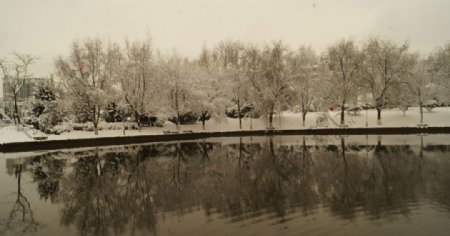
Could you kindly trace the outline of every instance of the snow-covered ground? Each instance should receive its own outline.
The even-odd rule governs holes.
[[[404,117],[403,112],[396,109],[382,111],[382,125],[377,125],[376,116],[376,110],[371,110],[367,111],[368,127],[416,127],[420,120],[418,108],[410,108]],[[312,112],[307,114],[305,127],[302,126],[301,117],[301,113],[284,112],[280,116],[276,115],[273,122],[276,129],[292,129],[315,128],[317,113]],[[100,130],[99,135],[95,135],[93,131],[73,131],[64,133],[60,135],[49,135],[48,140],[65,140],[85,138],[110,137],[123,136],[122,130]],[[450,126],[450,107],[440,107],[434,109],[430,112],[424,110],[424,122],[430,126]],[[0,143],[21,142],[34,141],[21,131],[19,131],[13,126],[0,128]],[[239,130],[239,124],[238,119],[228,119],[222,122],[211,120],[206,122],[206,132],[221,131],[230,131]],[[144,127],[140,132],[136,130],[126,130],[126,136],[143,135],[154,135],[161,134],[166,130],[175,131],[176,128],[174,124],[167,122],[164,127]],[[366,127],[366,111],[361,111],[359,115],[355,116],[346,114],[346,123],[351,127]],[[250,130],[250,126],[254,130],[261,130],[266,128],[266,119],[262,118],[256,119],[251,119],[247,118],[243,120],[242,130]],[[336,128],[340,118],[340,112],[329,112],[329,116],[334,120],[328,122],[328,128]],[[201,122],[191,125],[182,125],[180,130],[191,130],[195,132],[203,132]]]

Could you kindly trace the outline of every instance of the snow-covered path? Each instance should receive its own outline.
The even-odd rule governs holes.
[[[410,108],[404,116],[402,111],[395,109],[382,111],[382,127],[416,127],[419,122],[419,115],[418,108]],[[294,129],[315,128],[316,124],[316,117],[318,113],[312,112],[307,114],[304,128],[302,125],[300,113],[285,112],[280,116],[275,116],[273,123],[276,129]],[[49,135],[48,140],[67,140],[85,138],[108,137],[116,137],[123,136],[122,130],[100,130],[98,137],[91,131],[75,131],[64,133],[60,135]],[[450,126],[450,107],[435,108],[432,112],[424,112],[424,122],[431,126]],[[8,127],[0,128],[0,143],[21,142],[34,141],[23,133],[10,126]],[[238,119],[227,119],[224,121],[220,121],[211,120],[206,123],[206,132],[224,131],[234,131],[239,130],[239,126]],[[177,128],[172,123],[166,123],[164,127],[144,127],[141,132],[134,130],[126,130],[126,136],[145,135],[154,135],[163,134],[163,131],[168,130],[174,131]],[[265,130],[267,123],[265,118],[251,119],[247,118],[243,120],[243,130]],[[366,127],[366,112],[362,111],[359,115],[355,116],[346,114],[346,124],[350,127]],[[367,113],[368,127],[381,127],[376,123],[376,110],[369,110]],[[329,128],[336,128],[339,123],[339,112],[329,112]],[[181,130],[191,130],[195,132],[203,132],[201,123],[197,123],[190,125],[182,125]]]

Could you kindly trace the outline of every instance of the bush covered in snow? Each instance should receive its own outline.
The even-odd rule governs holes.
[[[121,130],[124,128],[124,124],[121,122],[116,122],[112,123],[100,122],[98,128],[100,130]],[[72,126],[73,130],[80,131],[94,131],[94,127],[92,123],[73,123]],[[134,129],[138,129],[137,124],[133,122],[125,122],[125,129],[129,130]]]
[[[58,135],[63,133],[66,132],[71,132],[73,129],[71,125],[67,124],[62,124],[60,125],[56,125],[49,129],[43,132],[46,132],[44,133],[54,134]]]
[[[121,122],[116,122],[114,123],[100,123],[99,125],[99,129],[106,130],[120,130],[124,128],[124,124]],[[132,122],[125,122],[125,129],[129,130],[132,129],[138,129],[138,127],[136,123]]]
[[[241,118],[245,117],[258,118],[261,116],[261,112],[255,109],[255,106],[251,104],[245,104],[241,107],[241,110],[240,114]],[[225,112],[228,118],[238,118],[239,116],[237,105],[227,109]]]
[[[199,119],[199,116],[196,114],[192,112],[186,112],[188,113],[181,114],[179,117],[180,124],[192,124],[196,123]],[[177,117],[176,116],[168,118],[169,121],[175,124],[177,123]],[[210,119],[209,118],[208,116],[206,120]]]
[[[56,89],[51,81],[41,81],[36,87],[34,93],[34,99],[30,101],[28,107],[24,121],[26,124],[31,125],[36,129],[38,129],[46,133],[56,133],[61,132],[53,129],[54,127],[63,121],[62,119],[65,115],[64,108],[56,98]]]
[[[94,131],[94,128],[92,123],[74,123],[73,126],[73,130],[80,131]],[[99,131],[100,130],[103,128],[99,127]]]

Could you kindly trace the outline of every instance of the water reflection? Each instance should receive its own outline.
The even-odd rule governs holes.
[[[384,145],[381,136],[376,146],[347,146],[345,137],[340,137],[340,145],[308,146],[304,137],[300,144],[286,144],[275,141],[272,136],[261,142],[239,140],[231,144],[202,140],[195,142],[125,146],[120,148],[102,149],[97,148],[78,152],[60,152],[32,157],[15,166],[15,175],[18,183],[17,200],[10,215],[18,216],[27,231],[37,230],[38,223],[34,219],[30,204],[20,191],[20,176],[23,171],[30,171],[34,185],[42,199],[60,204],[62,226],[75,226],[79,235],[144,234],[165,234],[158,229],[158,224],[166,219],[185,215],[201,209],[207,218],[218,216],[230,223],[241,222],[262,217],[275,220],[276,224],[283,224],[303,216],[319,214],[319,209],[323,209],[334,217],[352,221],[359,217],[373,221],[393,222],[400,216],[407,220],[419,203],[425,199],[440,205],[450,216],[450,161],[447,157],[450,152],[448,146],[423,146],[423,138],[420,146],[402,145]],[[11,230],[12,219],[7,219],[4,230]]]
[[[8,232],[16,234],[19,234],[31,232],[37,232],[39,224],[35,219],[33,211],[30,203],[27,198],[24,194],[22,190],[22,186],[21,182],[22,176],[25,166],[21,163],[20,159],[17,164],[14,164],[14,175],[17,182],[17,191],[14,193],[12,193],[15,199],[7,218],[0,221],[0,233],[4,233]]]

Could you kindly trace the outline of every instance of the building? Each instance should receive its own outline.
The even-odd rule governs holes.
[[[35,88],[40,81],[46,80],[46,78],[26,78],[24,83],[18,94],[17,99],[18,104],[19,108],[19,113],[22,112],[20,108],[23,107],[23,103],[33,98],[34,94]],[[2,78],[1,88],[2,96],[0,98],[3,112],[11,117],[12,117],[12,113],[14,105],[13,91],[6,80]]]
[[[29,100],[29,99],[34,97],[34,90],[37,84],[41,81],[46,80],[43,78],[27,78],[29,79],[25,79],[24,83],[18,94],[18,102],[23,102]],[[3,102],[9,102],[13,101],[13,93],[11,88],[6,80],[3,80],[2,87],[3,85]]]

